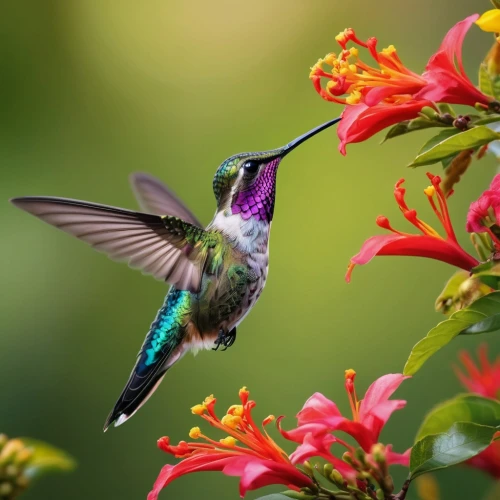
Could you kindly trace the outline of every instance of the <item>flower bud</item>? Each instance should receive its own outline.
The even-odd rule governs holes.
[[[470,119],[470,117],[459,115],[453,122],[453,126],[458,129],[462,131],[463,131],[467,130],[469,125]]]
[[[342,475],[337,469],[333,469],[330,475],[330,477],[334,484],[335,484],[340,487],[343,487],[345,481]]]
[[[422,108],[420,112],[422,114],[431,120],[435,120],[439,118],[439,115],[434,108],[427,106],[426,106]]]
[[[332,464],[328,462],[328,463],[325,464],[323,468],[323,475],[327,478],[329,478],[331,475],[334,469]]]
[[[355,456],[358,461],[364,466],[366,465],[366,455],[363,449],[361,448],[357,448],[355,451]]]

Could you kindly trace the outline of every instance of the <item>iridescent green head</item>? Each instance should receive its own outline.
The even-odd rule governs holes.
[[[219,211],[224,211],[227,215],[239,213],[244,220],[253,217],[258,220],[270,221],[273,215],[277,169],[282,159],[290,152],[309,138],[338,122],[341,118],[337,118],[313,129],[280,148],[262,152],[242,153],[231,157],[225,160],[218,169],[213,180],[213,188]]]

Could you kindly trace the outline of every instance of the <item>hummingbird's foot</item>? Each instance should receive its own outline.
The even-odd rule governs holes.
[[[222,329],[220,329],[217,339],[215,341],[215,347],[211,350],[217,351],[221,345],[225,347],[221,350],[223,351],[227,350],[227,348],[232,346],[236,339],[236,328],[233,328],[230,332],[226,332]]]

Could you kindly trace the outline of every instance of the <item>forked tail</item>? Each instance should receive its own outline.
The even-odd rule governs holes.
[[[190,315],[190,292],[182,291],[172,288],[168,294],[163,306],[159,311],[149,331],[138,355],[137,360],[127,383],[104,425],[104,432],[113,422],[115,427],[125,422],[142,406],[157,388],[168,369],[185,354],[182,347],[187,323]]]

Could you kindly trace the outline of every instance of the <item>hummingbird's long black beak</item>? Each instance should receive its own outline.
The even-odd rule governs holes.
[[[341,118],[338,117],[325,123],[319,126],[300,136],[292,141],[282,148],[282,152],[280,156],[284,157],[286,155],[298,146],[310,138],[322,131],[339,122]]]

